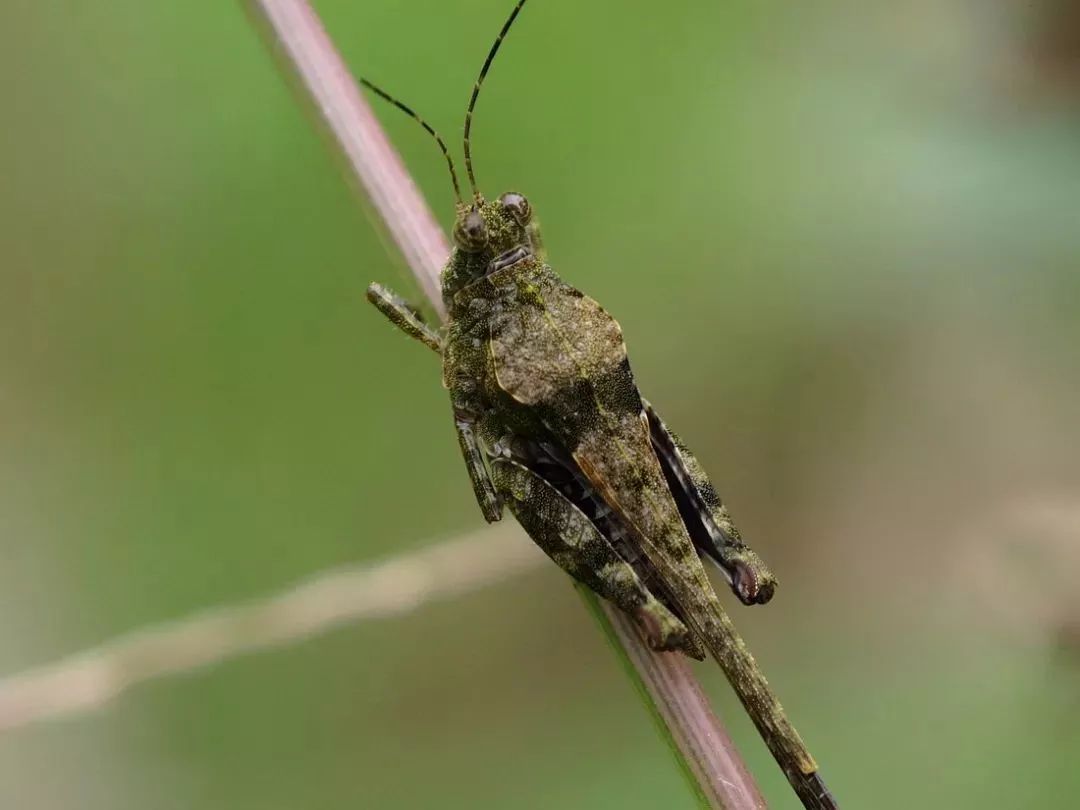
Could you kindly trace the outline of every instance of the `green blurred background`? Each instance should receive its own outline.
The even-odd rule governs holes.
[[[1080,274],[1080,16],[1068,2],[675,2],[532,0],[495,68],[476,116],[475,149],[483,189],[526,191],[543,220],[552,265],[621,319],[642,389],[705,462],[743,529],[782,578],[776,601],[734,614],[846,808],[1039,808],[1073,805],[1080,786],[1080,429]],[[7,2],[0,7],[0,673],[11,674],[148,624],[272,592],[329,567],[413,550],[482,525],[460,462],[434,358],[393,331],[362,299],[372,279],[420,297],[358,203],[334,158],[237,2]],[[141,687],[99,712],[0,735],[0,807],[32,810],[693,807],[692,800],[617,664],[561,573],[547,566],[465,598]],[[469,88],[510,0],[326,0],[316,5],[352,67],[400,94],[455,141]],[[404,115],[377,109],[445,226],[452,212],[449,185],[435,147]],[[697,667],[775,808],[797,806],[714,666]]]

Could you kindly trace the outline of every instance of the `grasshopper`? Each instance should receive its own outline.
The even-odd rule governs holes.
[[[441,355],[443,386],[449,391],[456,434],[475,497],[486,521],[496,522],[507,508],[539,547],[568,574],[633,617],[653,650],[682,652],[700,661],[708,651],[719,662],[792,784],[815,776],[817,767],[747,651],[732,628],[707,575],[702,559],[712,562],[743,604],[764,604],[773,597],[777,581],[756,553],[747,546],[700,463],[639,393],[619,324],[600,304],[560,278],[547,263],[538,221],[525,195],[511,191],[489,201],[477,189],[470,148],[470,130],[478,94],[496,52],[526,0],[519,0],[495,41],[474,84],[464,123],[464,156],[473,199],[463,203],[454,163],[441,137],[411,109],[364,78],[363,85],[414,118],[436,139],[448,164],[457,200],[452,252],[441,274],[442,296],[448,318],[442,329],[431,328],[418,310],[378,283],[368,287],[367,299],[404,332]]]

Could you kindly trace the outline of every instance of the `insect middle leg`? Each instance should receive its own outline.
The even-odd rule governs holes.
[[[464,459],[476,499],[484,516],[489,524],[501,520],[503,504],[484,462],[484,453],[475,434],[473,422],[465,412],[455,407],[455,426],[462,455]]]
[[[497,458],[491,464],[492,476],[496,489],[524,529],[549,557],[574,578],[633,617],[643,629],[651,647],[657,650],[681,650],[697,658],[704,656],[687,628],[646,586],[629,563],[622,559],[611,544],[582,511],[543,478],[519,463],[505,458]]]

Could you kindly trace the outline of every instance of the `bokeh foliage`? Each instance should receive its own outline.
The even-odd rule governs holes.
[[[621,318],[642,388],[710,468],[746,533],[781,575],[782,588],[769,608],[734,613],[845,807],[1064,807],[1080,788],[1076,627],[1078,436],[1078,85],[1039,57],[1038,25],[1003,2],[865,3],[590,3],[532,0],[495,68],[477,112],[475,154],[483,188],[527,192],[544,223],[552,263]],[[0,10],[0,560],[0,672],[14,672],[147,623],[268,592],[332,565],[390,554],[479,526],[432,357],[396,333],[362,301],[369,280],[415,290],[352,194],[339,168],[237,3],[6,2]],[[690,798],[611,656],[561,575],[554,568],[396,621],[338,631],[322,639],[143,688],[99,714],[0,737],[0,806],[27,808],[564,808],[690,806]],[[352,66],[407,99],[455,142],[471,80],[508,7],[506,0],[326,2],[316,4]],[[386,126],[446,223],[452,195],[436,150],[410,120],[384,109]],[[701,668],[775,808],[795,804],[713,667]],[[1073,519],[1051,524],[1038,518],[1047,503]]]

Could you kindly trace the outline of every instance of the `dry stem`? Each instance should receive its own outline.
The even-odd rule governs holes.
[[[220,606],[173,622],[147,627],[41,667],[0,679],[0,732],[41,721],[100,709],[131,688],[149,680],[204,668],[246,653],[293,643],[322,634],[342,624],[395,617],[434,601],[454,598],[534,567],[544,559],[537,550],[514,542],[509,532],[500,527],[405,553],[378,563],[328,570],[277,595],[244,604]]]

